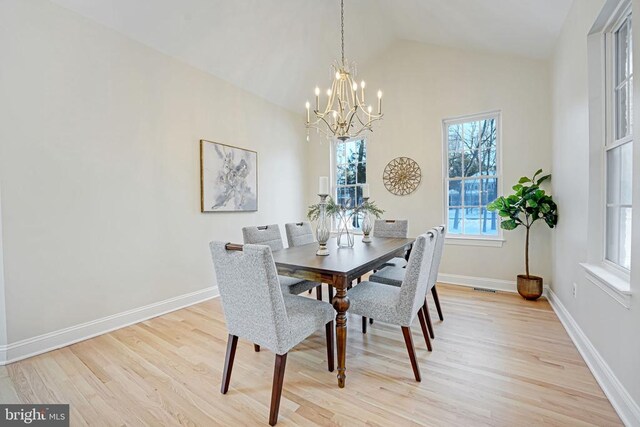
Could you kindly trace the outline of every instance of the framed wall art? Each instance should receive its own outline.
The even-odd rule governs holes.
[[[257,168],[257,152],[236,147],[205,140],[200,140],[201,204],[201,212],[246,212],[257,211],[258,184],[257,179],[258,175]]]

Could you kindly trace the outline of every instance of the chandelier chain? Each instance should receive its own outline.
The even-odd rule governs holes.
[[[341,0],[341,40],[342,64],[344,67],[345,63],[345,59],[344,36],[344,0]]]

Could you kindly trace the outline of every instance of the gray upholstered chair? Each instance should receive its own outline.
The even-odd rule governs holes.
[[[373,233],[373,237],[402,238],[406,238],[408,234],[408,220],[404,220],[376,219],[374,223]],[[381,265],[379,268],[387,266],[398,267],[406,267],[407,263],[406,259],[402,257],[396,257]]]
[[[444,246],[446,230],[444,224],[433,228],[433,232],[437,233],[437,238],[434,252],[433,263],[430,274],[427,294],[430,289],[434,300],[440,321],[444,321],[437,291],[437,277]],[[382,283],[394,286],[401,286],[403,280],[407,269],[395,267],[386,267],[369,276],[369,280],[375,282]],[[423,308],[428,328],[431,338],[435,337],[426,299]],[[363,325],[363,332],[366,332],[366,325]]]
[[[310,244],[316,241],[311,224],[308,222],[300,222],[296,223],[285,223],[285,231],[289,247],[293,247]],[[328,285],[329,302],[333,301],[333,288]],[[316,288],[319,301],[322,300],[322,286]]]
[[[282,250],[284,247],[278,224],[272,224],[263,226],[250,226],[242,228],[243,238],[245,244],[261,244],[268,245],[273,252]],[[286,276],[279,276],[280,283],[283,288],[283,292],[288,293],[293,295],[297,295],[314,288],[317,288],[317,299],[321,301],[322,297],[320,283]]]
[[[313,243],[316,241],[310,222],[299,222],[297,223],[289,223],[285,224],[285,231],[289,247],[299,246],[308,244]]]
[[[429,338],[422,309],[429,278],[434,252],[436,237],[436,233],[430,231],[416,238],[406,269],[405,277],[400,287],[390,286],[376,282],[364,281],[347,292],[350,303],[349,313],[371,318],[384,322],[400,325],[402,330],[414,373],[416,381],[422,381],[415,353],[410,327],[416,316],[419,318],[425,340],[429,347]]]
[[[232,245],[221,242],[211,242],[210,247],[216,276],[229,335],[221,387],[221,393],[226,394],[229,386],[238,338],[246,339],[265,347],[276,353],[269,422],[273,426],[277,421],[287,356],[288,352],[295,346],[317,330],[324,327],[326,332],[328,367],[329,371],[334,370],[333,329],[334,309],[329,303],[283,293],[279,282],[276,268],[270,248],[265,245]]]

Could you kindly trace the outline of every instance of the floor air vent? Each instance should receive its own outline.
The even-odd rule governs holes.
[[[484,292],[489,293],[496,293],[496,290],[491,289],[479,288],[473,287],[474,291]]]

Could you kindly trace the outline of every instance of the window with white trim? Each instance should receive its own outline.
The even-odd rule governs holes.
[[[500,171],[499,156],[500,112],[495,112],[447,120],[444,120],[444,147],[446,167],[445,172],[445,214],[448,225],[447,232],[449,236],[481,238],[501,238],[500,219],[496,212],[487,211],[486,206],[500,195],[499,190]]]
[[[363,201],[363,185],[367,183],[367,161],[366,140],[363,138],[344,141],[337,140],[334,144],[335,166],[334,170],[335,194],[336,203],[342,206],[351,206],[360,205]],[[360,229],[360,218],[357,214],[351,217],[351,226],[355,229]]]
[[[605,157],[605,259],[616,266],[628,271],[630,269],[631,255],[632,188],[632,153],[633,149],[632,120],[633,84],[631,10],[627,9],[611,28],[611,32],[606,35],[606,56],[608,64],[605,75],[608,98],[606,111],[608,128],[604,149]]]

